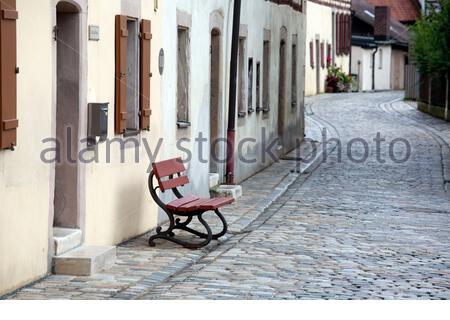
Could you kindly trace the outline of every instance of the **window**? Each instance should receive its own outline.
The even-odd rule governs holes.
[[[140,23],[140,29],[138,19],[128,17],[119,14],[116,18],[116,61],[115,106],[115,130],[116,134],[136,133],[139,129],[148,131],[150,123],[150,62],[151,40],[151,21],[142,19]]]
[[[247,113],[247,108],[245,104],[245,94],[246,90],[245,75],[245,63],[246,59],[245,54],[246,38],[240,38],[239,42],[238,73],[238,117],[244,117]]]
[[[314,42],[312,41],[311,40],[309,44],[310,64],[311,68],[314,68],[315,67],[314,62]]]
[[[297,45],[295,42],[292,46],[292,78],[291,80],[292,84],[291,95],[292,93],[291,100],[291,105],[292,107],[296,107],[297,103],[297,57]]]
[[[249,58],[248,63],[248,112],[250,113],[254,111],[253,106],[253,58]]]
[[[189,29],[180,27],[178,29],[178,41],[177,64],[177,125],[180,129],[186,127],[190,125],[189,120]]]
[[[0,28],[1,32],[0,43],[1,49],[0,62],[2,67],[0,73],[2,84],[0,88],[1,101],[0,102],[0,149],[9,149],[13,150],[17,143],[17,130],[19,122],[17,119],[17,112],[16,107],[17,103],[16,92],[16,33],[16,22],[18,15],[16,8],[16,1],[0,1],[0,7],[2,14],[0,18]]]
[[[258,61],[256,65],[256,112],[260,112],[261,111],[260,98],[260,62]]]
[[[263,46],[263,112],[268,112],[270,109],[269,82],[270,84],[270,42],[268,41],[264,41]]]

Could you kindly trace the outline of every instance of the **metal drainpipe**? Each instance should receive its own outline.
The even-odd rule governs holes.
[[[228,126],[227,133],[227,153],[226,176],[226,184],[234,184],[234,172],[235,156],[234,152],[235,146],[235,133],[236,111],[236,94],[237,72],[238,46],[239,42],[240,17],[241,11],[241,0],[235,0],[234,3],[233,19],[231,52],[230,65],[230,75],[229,98]]]
[[[378,45],[372,55],[372,91],[375,91],[375,56],[378,51]]]

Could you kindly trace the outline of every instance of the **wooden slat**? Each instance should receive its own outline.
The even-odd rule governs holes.
[[[178,208],[177,210],[181,212],[191,212],[199,209],[201,205],[208,201],[210,199],[201,198],[199,199],[194,201],[186,204],[179,207]]]
[[[188,184],[189,184],[189,180],[187,176],[182,176],[176,178],[163,181],[160,181],[159,185],[162,191],[163,191],[181,186]]]
[[[2,14],[0,21],[0,63],[1,67],[0,74],[0,149],[12,148],[17,145],[17,129],[18,125],[17,114],[17,101],[16,94],[17,88],[16,75],[17,60],[16,47],[16,21],[17,17],[16,6],[16,0],[1,0],[0,7]]]
[[[141,24],[140,51],[140,130],[150,130],[150,117],[151,113],[150,104],[150,98],[151,90],[150,85],[151,63],[151,21],[142,19]]]
[[[183,163],[181,158],[175,158],[155,163],[152,164],[152,166],[155,174],[158,179],[179,173],[184,172],[186,169]]]
[[[121,134],[126,131],[127,123],[126,101],[127,85],[126,71],[127,65],[127,39],[128,35],[127,24],[128,19],[127,16],[118,15],[116,16],[115,43],[115,115],[115,130],[116,134]]]
[[[201,204],[199,208],[203,210],[213,210],[232,203],[235,201],[233,197],[221,197],[217,198],[214,198],[202,204]]]
[[[200,197],[192,195],[184,197],[183,198],[175,200],[167,204],[166,206],[168,209],[175,210],[179,208],[179,207],[192,202],[200,199]]]

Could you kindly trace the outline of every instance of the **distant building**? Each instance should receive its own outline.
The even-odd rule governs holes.
[[[408,56],[409,34],[407,29],[403,24],[392,18],[391,8],[387,6],[378,6],[376,7],[365,0],[353,0],[352,5],[352,35],[351,42],[352,46],[351,65],[351,73],[355,75],[357,91],[384,90],[400,90],[404,89],[405,67],[408,62]]]
[[[407,25],[414,24],[416,20],[420,17],[422,4],[420,3],[425,1],[423,0],[420,2],[417,0],[366,0],[371,4],[375,6],[387,6],[391,8],[391,12],[392,18],[403,24]]]
[[[305,85],[305,95],[313,95],[325,92],[325,81],[327,74],[327,68],[332,64],[341,68],[344,72],[349,73],[349,68],[351,47],[350,43],[351,33],[351,0],[310,0],[306,2],[306,15],[307,23],[306,39],[305,76],[306,80]]]

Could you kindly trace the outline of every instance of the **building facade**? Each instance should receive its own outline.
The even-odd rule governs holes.
[[[221,183],[225,180],[226,138],[228,110],[233,0],[184,0],[172,1],[126,0],[5,0],[0,3],[4,13],[0,22],[1,42],[1,84],[0,224],[0,296],[51,272],[55,230],[61,228],[81,231],[81,246],[113,246],[150,230],[166,220],[148,194],[147,179],[150,161],[181,156],[188,161],[192,192],[208,196],[210,174],[216,174]],[[279,139],[274,151],[278,156],[293,149],[304,136],[304,83],[306,21],[303,1],[275,1],[253,0],[242,3],[238,64],[238,89],[236,123],[235,181],[240,182],[275,161],[263,153],[269,139]]]
[[[392,18],[390,6],[380,6],[376,7],[365,0],[354,0],[352,3],[352,9],[354,13],[352,20],[352,46],[351,73],[355,75],[357,91],[388,90],[403,90],[405,79],[405,67],[408,62],[408,55],[409,35],[408,30],[404,25]]]
[[[335,65],[347,73],[349,72],[350,54],[351,20],[351,0],[308,0],[306,7],[307,24],[306,47],[305,84],[305,96],[313,95],[325,92],[326,87],[325,82],[329,65]]]

